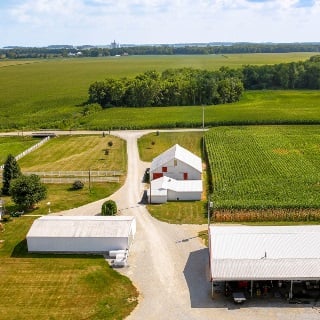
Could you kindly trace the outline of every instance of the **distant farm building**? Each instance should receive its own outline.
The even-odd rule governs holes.
[[[202,192],[202,163],[200,158],[184,148],[177,144],[172,147],[155,158],[152,162],[150,170],[150,188],[147,192],[149,201],[151,203],[163,203],[167,201],[177,200],[176,201],[182,200],[186,201],[191,200],[200,200]]]
[[[136,222],[134,217],[130,216],[44,216],[34,221],[27,235],[28,252],[45,252],[68,253],[104,253],[117,250],[125,250],[129,249],[134,238],[136,230]]]

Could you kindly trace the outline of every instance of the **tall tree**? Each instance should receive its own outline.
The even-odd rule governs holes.
[[[15,158],[12,154],[9,154],[6,160],[4,165],[3,176],[3,181],[2,194],[5,195],[9,195],[11,180],[17,178],[21,175],[21,171],[19,166]]]

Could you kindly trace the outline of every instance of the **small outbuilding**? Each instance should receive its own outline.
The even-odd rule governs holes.
[[[202,184],[202,180],[177,180],[164,176],[150,182],[150,188],[147,192],[148,198],[150,203],[164,203],[168,201],[194,201],[201,200],[202,191],[203,189]]]
[[[288,298],[292,298],[296,285],[303,282],[303,291],[308,291],[312,286],[312,290],[319,290],[320,272],[320,226],[216,226],[214,225],[209,227],[209,244],[210,266],[211,282],[244,282],[248,283],[250,293],[253,294],[253,288],[261,282],[281,285],[283,282],[287,283],[288,291]]]
[[[26,237],[29,252],[42,252],[71,253],[105,253],[114,250],[129,250],[136,231],[136,221],[134,217],[130,216],[44,216],[34,221]]]

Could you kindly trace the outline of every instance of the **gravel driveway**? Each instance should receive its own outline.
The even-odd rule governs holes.
[[[137,307],[128,318],[128,320],[177,319],[242,319],[248,320],[266,319],[293,320],[300,319],[320,320],[320,309],[315,306],[289,305],[282,301],[276,304],[272,304],[267,301],[257,302],[250,301],[239,308],[223,299],[212,300],[210,296],[210,283],[208,279],[208,251],[197,237],[197,232],[206,229],[206,225],[173,225],[161,222],[151,217],[144,205],[140,204],[145,186],[142,182],[143,172],[149,164],[141,162],[138,155],[137,138],[151,131],[120,131],[111,133],[127,140],[128,172],[127,179],[123,187],[110,197],[117,202],[118,207],[123,215],[132,215],[136,217],[137,223],[137,233],[129,254],[129,267],[116,270],[129,277],[140,292],[139,303]],[[100,213],[101,205],[105,199],[77,208],[55,214],[76,215],[92,215]],[[74,133],[85,134],[85,132],[75,132]]]

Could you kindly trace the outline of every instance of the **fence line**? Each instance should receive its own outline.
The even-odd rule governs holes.
[[[28,172],[23,172],[24,175],[29,175],[33,174],[37,175],[41,177],[88,177],[90,174],[90,177],[115,177],[123,175],[123,171],[114,171],[116,170],[110,171],[94,171],[88,170],[86,171],[48,171]]]
[[[26,155],[37,149],[45,143],[50,139],[50,136],[47,136],[47,137],[41,140],[41,141],[27,149],[15,157],[15,158],[17,161]],[[4,164],[0,166],[0,169],[4,170]]]
[[[90,179],[87,177],[83,178],[80,181],[88,183],[89,181],[92,182],[119,182],[121,178],[117,177],[90,177]],[[73,178],[66,178],[60,177],[62,178],[41,178],[41,180],[43,183],[50,184],[50,183],[55,184],[63,184],[72,183],[76,180]]]

